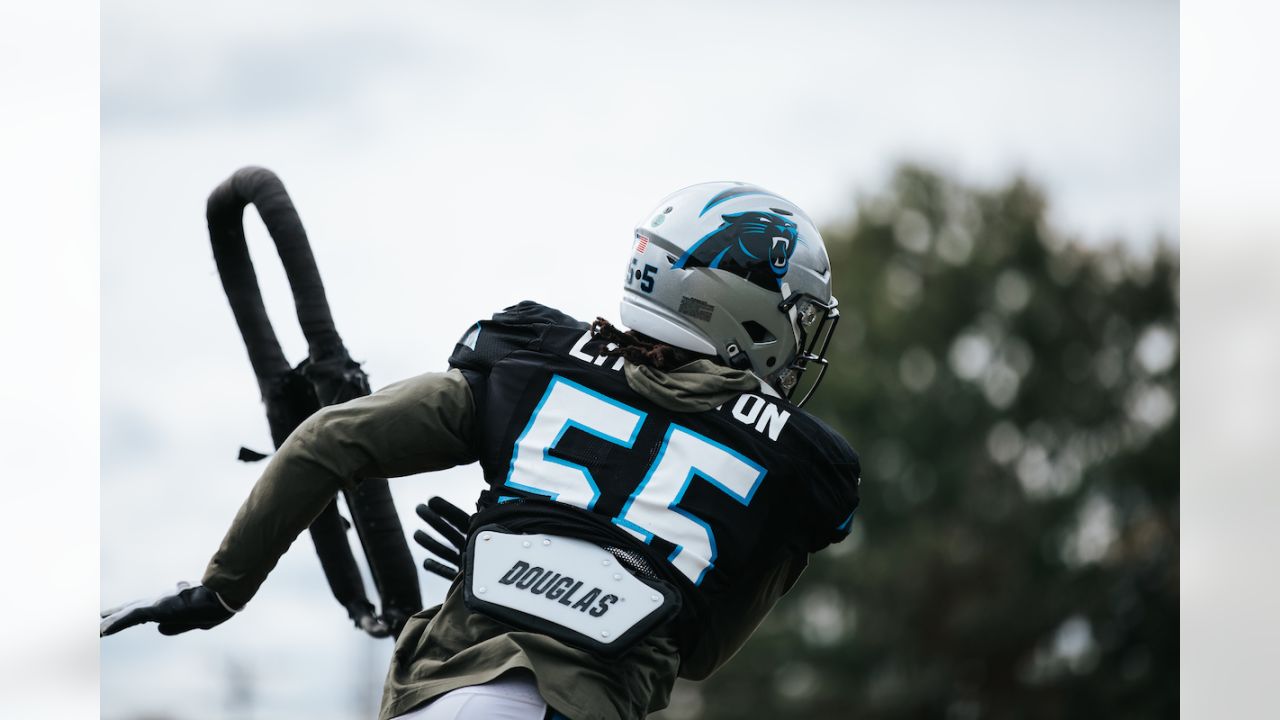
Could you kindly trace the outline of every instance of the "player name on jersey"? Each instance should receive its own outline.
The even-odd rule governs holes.
[[[744,393],[735,400],[732,409],[732,416],[737,420],[776,441],[791,415],[789,410],[781,409],[778,403],[768,401],[762,396],[750,393]],[[568,352],[569,356],[592,365],[618,371],[625,365],[622,357],[602,354],[594,355],[586,353],[583,348],[593,339],[592,332],[588,330],[580,335]]]
[[[773,441],[777,441],[782,430],[791,416],[791,411],[780,409],[777,404],[768,402],[760,396],[748,393],[744,393],[737,398],[732,409],[732,416],[740,422],[753,427],[756,431],[766,435]]]

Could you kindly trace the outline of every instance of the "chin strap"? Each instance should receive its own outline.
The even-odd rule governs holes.
[[[756,376],[760,383],[760,391],[764,394],[781,399],[782,396],[773,385],[766,380],[757,376]]]
[[[794,337],[796,342],[797,354],[803,350],[801,347],[802,339],[799,327],[797,302],[788,308],[787,314]],[[781,294],[784,299],[791,297],[791,290],[789,284],[786,280],[781,280]]]
[[[798,303],[794,303],[785,311],[795,340],[795,355],[790,362],[774,373],[774,378],[780,378],[789,373],[796,373],[794,366],[800,355],[804,350],[803,345],[803,339],[799,325],[799,314],[797,308]],[[780,288],[783,299],[790,298],[792,293],[789,283],[784,278],[780,283]],[[788,399],[784,393],[773,386],[772,382],[761,383],[768,388],[769,393],[776,397]]]

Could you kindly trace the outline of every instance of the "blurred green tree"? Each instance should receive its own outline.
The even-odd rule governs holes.
[[[831,354],[833,368],[810,408],[845,434],[863,458],[862,502],[849,540],[822,553],[740,653],[706,683],[680,683],[663,718],[983,718],[1176,717],[1178,677],[1178,268],[1176,251],[1162,242],[1143,257],[1119,244],[1085,248],[1047,225],[1045,195],[1024,178],[995,189],[968,188],[926,168],[904,165],[881,195],[860,200],[852,224],[825,230],[843,315]]]

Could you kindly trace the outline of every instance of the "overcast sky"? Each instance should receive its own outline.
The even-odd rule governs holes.
[[[585,317],[615,315],[632,223],[670,190],[707,179],[738,179],[763,184],[806,208],[821,225],[849,217],[855,196],[875,191],[900,159],[924,160],[974,182],[995,183],[1024,171],[1049,190],[1054,225],[1093,244],[1119,237],[1141,251],[1157,236],[1178,237],[1178,34],[1176,2],[1141,2],[647,3],[429,3],[223,3],[199,6],[108,0],[102,10],[102,596],[106,603],[151,594],[177,579],[196,580],[260,468],[234,461],[238,446],[271,449],[256,386],[211,259],[203,211],[208,191],[242,164],[270,166],[284,178],[310,234],[340,332],[377,387],[443,365],[455,339],[477,318],[528,297]],[[373,705],[391,646],[358,637],[330,596],[306,537],[289,553],[245,614],[216,630],[167,640],[148,630],[123,633],[102,644],[102,708],[105,719],[162,711],[175,717],[230,718],[225,679],[236,662],[252,673],[258,718],[348,718]],[[305,353],[282,274],[256,218],[249,212],[250,239],[278,335],[294,363]],[[393,482],[402,517],[433,492],[471,503],[480,485],[474,468]],[[423,574],[429,601],[438,599],[444,586]]]

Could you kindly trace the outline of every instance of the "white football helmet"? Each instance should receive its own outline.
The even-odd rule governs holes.
[[[770,191],[741,182],[712,182],[690,186],[668,196],[637,223],[621,306],[621,321],[627,327],[668,344],[699,353],[719,356],[731,367],[751,370],[787,399],[796,394],[802,375],[812,366],[818,367],[796,404],[801,405],[811,397],[827,365],[825,354],[839,314],[831,289],[830,262],[817,227],[799,207]]]

